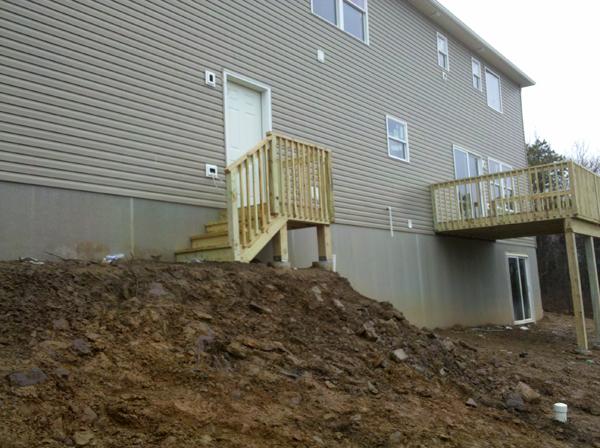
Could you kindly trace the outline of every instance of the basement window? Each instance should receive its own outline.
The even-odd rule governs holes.
[[[408,131],[406,122],[388,115],[386,117],[387,129],[388,151],[389,157],[407,162],[409,162],[409,154]]]
[[[327,21],[363,42],[368,43],[368,19],[367,4],[368,0],[311,0],[311,9],[313,13]]]
[[[449,69],[449,50],[448,39],[443,35],[437,32],[437,47],[438,61],[438,65],[448,72]]]

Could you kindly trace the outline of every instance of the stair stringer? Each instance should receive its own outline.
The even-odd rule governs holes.
[[[240,250],[239,259],[235,261],[247,262],[251,262],[260,252],[276,235],[288,221],[287,217],[276,217],[270,224],[267,230],[260,235],[253,241],[249,247],[243,248]]]

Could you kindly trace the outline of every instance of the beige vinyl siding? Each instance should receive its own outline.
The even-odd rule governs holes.
[[[159,1],[105,0],[95,2],[55,1],[14,2],[2,0],[0,93],[3,106],[0,116],[0,179],[218,207],[224,206],[223,183],[216,186],[203,175],[204,163],[217,164],[222,173],[224,162],[222,70],[231,70],[272,86],[273,129],[330,147],[334,152],[334,182],[337,222],[383,229],[389,227],[386,207],[391,206],[400,226],[411,218],[416,231],[432,232],[429,184],[454,178],[452,144],[518,167],[525,165],[520,89],[493,67],[489,67],[501,76],[504,114],[488,108],[485,93],[474,90],[471,83],[471,55],[479,58],[483,71],[487,62],[463,48],[449,33],[450,71],[445,82],[437,64],[436,27],[402,0],[369,0],[369,46],[311,14],[309,0],[295,1],[263,0],[194,1],[166,2]],[[387,157],[386,113],[407,121],[412,161],[408,164]],[[204,69],[217,72],[217,89],[204,86]],[[317,47],[326,51],[326,64],[316,62]]]

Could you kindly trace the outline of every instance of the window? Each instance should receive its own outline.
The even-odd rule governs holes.
[[[312,12],[322,18],[340,28],[346,32],[366,43],[368,41],[367,24],[367,0],[312,0]]]
[[[409,162],[409,153],[408,134],[407,123],[401,120],[395,118],[388,115],[386,117],[387,127],[388,155],[393,158]]]
[[[446,37],[439,33],[437,33],[437,45],[438,61],[438,65],[445,70],[449,70],[449,62],[448,41]]]
[[[533,320],[532,310],[529,292],[529,287],[527,271],[527,256],[517,255],[508,255],[508,262],[514,317],[515,323],[518,324],[529,322]]]
[[[499,112],[502,112],[501,84],[500,77],[486,68],[485,72],[486,82],[487,100],[488,106]]]
[[[312,0],[312,9],[313,13],[323,18],[333,24],[337,25],[337,5],[336,7],[337,0]]]
[[[479,61],[473,58],[472,59],[472,79],[473,87],[478,90],[482,91],[481,65]]]

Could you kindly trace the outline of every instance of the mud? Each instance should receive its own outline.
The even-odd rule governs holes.
[[[553,316],[527,331],[499,329],[456,329],[434,332],[416,329],[389,305],[366,298],[355,292],[344,278],[319,270],[280,271],[258,264],[179,264],[132,262],[113,266],[71,261],[38,265],[25,262],[0,263],[0,447],[52,447],[75,446],[118,447],[562,447],[600,446],[600,409],[594,399],[600,393],[600,358],[595,354],[583,358],[573,353],[573,331],[564,318]],[[539,400],[525,401],[518,408],[507,409],[507,396],[517,393],[520,381],[541,395]],[[565,425],[551,421],[551,403],[562,399],[573,408],[571,421]]]

